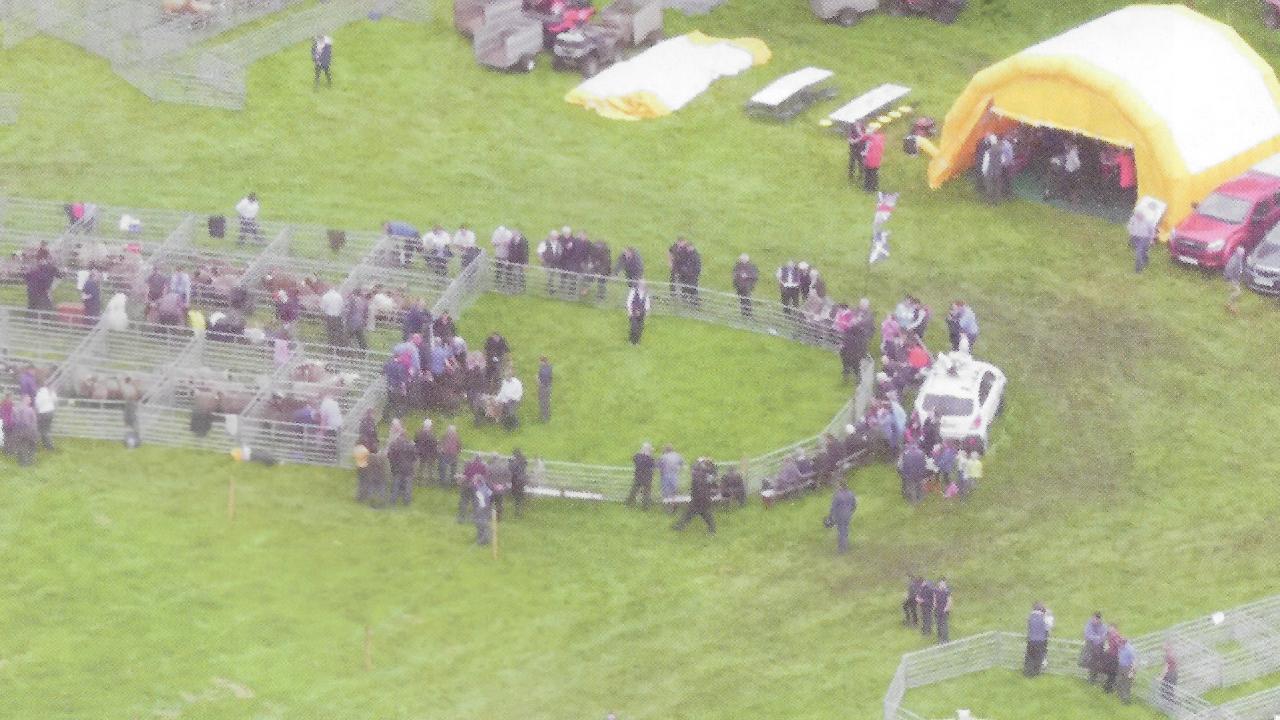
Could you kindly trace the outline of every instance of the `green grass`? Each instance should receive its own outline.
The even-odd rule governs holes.
[[[1090,685],[1077,679],[1049,676],[1041,676],[1029,681],[1016,671],[993,670],[947,681],[911,691],[907,694],[905,705],[923,718],[955,718],[957,708],[970,709],[974,718],[984,720],[1028,719],[1045,720],[1072,720],[1076,718],[1107,718],[1117,720],[1140,720],[1160,718],[1165,716],[1136,701],[1126,707],[1112,694],[1103,693],[1100,685]],[[976,697],[972,691],[976,683],[988,690],[984,695]]]
[[[703,249],[706,284],[725,289],[733,257],[747,249],[766,271],[791,256],[816,263],[840,299],[867,293],[881,311],[910,291],[940,310],[956,295],[972,301],[983,325],[977,352],[1007,370],[1010,390],[981,489],[969,502],[903,507],[891,469],[874,466],[852,477],[861,499],[852,557],[836,559],[820,526],[826,497],[725,514],[717,538],[666,531],[666,515],[546,502],[503,530],[504,558],[494,563],[451,518],[452,495],[425,492],[410,511],[375,513],[351,504],[352,481],[341,473],[299,468],[232,467],[222,456],[75,443],[27,473],[0,459],[0,618],[0,717],[578,718],[618,709],[624,718],[873,718],[901,653],[924,645],[898,625],[896,606],[906,570],[948,575],[957,591],[953,635],[1018,627],[1033,600],[1049,601],[1063,628],[1076,628],[1099,607],[1131,636],[1272,592],[1280,498],[1270,483],[1280,470],[1274,349],[1280,341],[1275,302],[1247,296],[1239,318],[1223,313],[1226,288],[1217,278],[1173,267],[1159,253],[1145,275],[1134,277],[1120,227],[1024,201],[988,208],[965,182],[926,192],[921,160],[889,155],[884,185],[904,193],[892,223],[894,257],[863,275],[871,200],[843,184],[844,144],[814,124],[834,103],[781,127],[745,120],[740,103],[778,74],[812,63],[835,69],[846,98],[887,80],[909,84],[920,111],[940,117],[975,69],[1122,2],[1093,0],[1057,5],[1011,0],[1008,19],[968,14],[954,27],[879,15],[850,30],[816,24],[803,2],[734,0],[704,19],[668,15],[668,30],[763,36],[776,54],[769,65],[721,82],[672,118],[634,125],[607,121],[561,102],[576,80],[541,67],[529,77],[483,72],[449,26],[444,2],[430,27],[365,22],[336,33],[336,89],[313,94],[305,49],[293,48],[254,67],[247,111],[236,114],[149,103],[112,75],[106,64],[44,37],[0,55],[0,90],[24,94],[20,123],[0,130],[0,174],[6,193],[226,212],[248,188],[260,192],[266,216],[365,229],[388,217],[479,226],[517,223],[533,236],[566,222],[643,252],[652,275],[662,275],[661,250],[680,232]],[[1089,689],[1043,677],[1029,694],[1020,680],[981,677],[938,702],[1020,720],[1027,706],[1065,718],[1123,717]],[[730,358],[708,387],[732,390],[771,370],[764,338],[700,332],[655,320],[643,352],[667,335],[681,354],[722,342]],[[697,447],[754,433],[756,395],[714,391]],[[615,314],[557,307],[555,322],[516,348],[578,348],[572,333],[619,337]],[[1196,5],[1234,22],[1272,63],[1280,53],[1247,6],[1220,0]],[[592,378],[634,371],[578,349],[552,352],[563,375],[597,366]],[[583,432],[621,438],[600,454],[629,453],[637,438],[601,412]],[[797,385],[827,394],[834,370],[827,364],[793,371]],[[226,482],[239,473],[237,520],[225,521]],[[481,305],[461,323],[478,338],[490,328]],[[364,626],[373,629],[373,670],[363,670]],[[217,678],[252,688],[253,698],[238,701]],[[813,426],[775,413],[774,429]],[[945,343],[939,322],[927,340]]]
[[[1205,693],[1203,697],[1212,704],[1223,704],[1259,692],[1280,686],[1280,671],[1262,677],[1246,683],[1211,690]]]
[[[455,417],[437,417],[437,428],[451,421],[460,427],[466,448],[509,452],[515,444],[531,457],[624,466],[644,440],[660,447],[669,441],[689,458],[705,455],[725,460],[758,455],[816,435],[850,397],[854,386],[840,383],[839,360],[833,353],[779,339],[674,318],[654,317],[647,324],[642,344],[633,347],[627,340],[628,322],[624,312],[543,300],[487,295],[462,315],[458,328],[472,349],[479,349],[492,330],[502,331],[511,347],[515,371],[526,387],[519,432],[509,433],[494,425],[473,427],[468,410]],[[548,355],[554,370],[551,423],[538,423],[537,382],[538,359]]]

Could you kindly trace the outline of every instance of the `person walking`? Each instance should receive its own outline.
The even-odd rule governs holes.
[[[712,477],[714,467],[707,458],[699,458],[695,466],[695,470],[692,474],[690,501],[683,516],[671,526],[673,530],[682,531],[694,516],[700,516],[707,525],[708,534],[715,535],[716,531],[714,518],[711,511]]]
[[[1142,273],[1149,261],[1149,251],[1155,240],[1156,234],[1156,226],[1142,213],[1135,211],[1130,218],[1127,225],[1130,245],[1134,253],[1134,273]]]
[[[459,434],[455,425],[449,425],[438,443],[438,474],[437,481],[444,487],[453,487],[455,483],[455,477],[458,458],[461,451],[461,443]]]
[[[945,578],[940,578],[934,589],[933,597],[937,638],[938,643],[943,644],[949,642],[949,622],[953,604],[952,592]]]
[[[630,507],[635,503],[637,496],[641,496],[641,508],[647,512],[651,504],[651,496],[653,476],[656,462],[653,453],[653,446],[646,441],[633,457],[633,483],[627,499],[624,504]]]
[[[857,498],[849,488],[846,480],[841,479],[837,490],[833,495],[828,515],[826,519],[827,524],[834,525],[837,531],[837,553],[842,554],[847,554],[849,533],[851,520],[857,506]]]
[[[909,573],[906,595],[901,607],[904,615],[903,624],[910,627],[915,627],[919,625],[918,598],[920,594],[923,579],[917,575]]]
[[[1243,292],[1242,283],[1244,272],[1244,250],[1243,246],[1237,246],[1229,258],[1223,270],[1223,276],[1231,286],[1231,288],[1226,305],[1226,310],[1233,315],[1237,315],[1239,311],[1238,302]]]
[[[646,317],[651,307],[650,299],[645,281],[641,280],[628,294],[627,305],[630,321],[630,329],[629,340],[631,344],[638,345],[642,336]]]
[[[551,414],[551,398],[553,378],[553,367],[546,356],[541,356],[538,373],[538,392],[539,416],[542,423],[549,422]]]
[[[322,72],[325,77],[327,87],[332,87],[332,78],[331,69],[333,45],[332,39],[328,36],[319,35],[314,38],[311,50],[314,69],[314,82],[313,89],[318,89],[320,85],[320,79]]]
[[[1087,681],[1092,684],[1100,673],[1103,655],[1103,650],[1107,634],[1107,630],[1101,611],[1096,611],[1086,624],[1083,633],[1084,644],[1081,650],[1079,666],[1087,671]]]
[[[1044,668],[1049,636],[1052,624],[1051,616],[1043,603],[1037,601],[1028,617],[1027,624],[1026,647],[1024,655],[1023,675],[1027,677],[1039,676]]]
[[[387,450],[387,457],[392,480],[390,504],[394,505],[401,500],[406,507],[411,503],[413,482],[417,460],[417,450],[414,444],[408,437],[399,419],[391,421],[390,437]]]
[[[748,318],[752,317],[753,306],[751,296],[758,281],[759,274],[757,266],[751,261],[748,254],[743,253],[739,258],[733,269],[732,282],[739,301],[741,314]]]
[[[1136,674],[1137,660],[1137,654],[1132,644],[1126,639],[1122,638],[1117,657],[1117,676],[1115,686],[1115,692],[1122,703],[1127,704],[1131,703],[1131,694],[1133,681]]]

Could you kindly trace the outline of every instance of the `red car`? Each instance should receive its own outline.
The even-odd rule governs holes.
[[[1175,228],[1170,238],[1169,249],[1174,260],[1185,264],[1211,268],[1222,268],[1237,247],[1244,247],[1247,252],[1257,245],[1263,236],[1280,221],[1280,173],[1271,173],[1271,161],[1267,161],[1220,186],[1197,205],[1192,213]]]

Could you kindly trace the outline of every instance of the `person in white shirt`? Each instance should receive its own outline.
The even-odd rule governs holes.
[[[48,450],[54,449],[51,437],[51,432],[57,400],[56,392],[47,385],[42,385],[35,394],[34,405],[37,417],[37,426],[41,442],[44,448]]]
[[[239,231],[237,244],[243,244],[246,236],[250,236],[257,242],[261,242],[261,232],[258,226],[257,220],[260,210],[260,205],[256,193],[250,192],[247,196],[241,199],[235,208],[239,218]]]
[[[509,431],[518,425],[517,413],[519,404],[523,397],[523,383],[514,375],[510,375],[503,382],[495,398],[500,410],[500,421]]]
[[[500,226],[493,231],[491,241],[495,262],[495,280],[498,287],[504,289],[508,287],[511,271],[507,264],[510,256],[510,248],[515,234],[504,226]]]
[[[462,224],[455,233],[452,240],[453,244],[460,248],[468,248],[476,246],[476,235],[466,224]]]
[[[438,274],[443,275],[447,273],[448,260],[451,255],[449,248],[451,239],[447,231],[437,224],[423,238],[423,251],[426,257],[427,264]]]
[[[324,320],[328,344],[335,347],[343,346],[345,342],[345,324],[344,319],[345,301],[339,290],[335,287],[330,287],[321,297],[319,304]]]
[[[326,395],[321,400],[318,411],[321,426],[326,445],[336,460],[337,454],[337,439],[343,425],[343,418],[340,405],[332,396]]]

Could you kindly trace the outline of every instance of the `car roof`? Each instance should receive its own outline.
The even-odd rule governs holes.
[[[1255,200],[1275,193],[1280,190],[1280,176],[1260,172],[1250,171],[1218,186],[1214,192],[1240,199]]]
[[[922,394],[934,394],[943,393],[961,395],[976,395],[981,378],[985,372],[992,372],[998,377],[1003,377],[1003,372],[992,364],[966,357],[958,353],[951,353],[946,356],[960,362],[959,370],[954,376],[942,368],[942,354],[933,367],[921,389]]]

